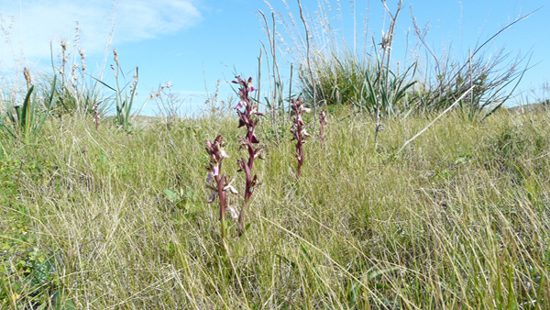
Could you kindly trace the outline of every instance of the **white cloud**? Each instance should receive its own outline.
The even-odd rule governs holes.
[[[154,38],[164,34],[170,34],[196,25],[201,19],[201,14],[195,4],[197,0],[120,0],[116,3],[108,0],[89,0],[85,1],[63,0],[13,0],[2,4],[0,11],[3,21],[1,26],[7,30],[0,34],[0,55],[2,59],[18,57],[22,50],[27,60],[34,61],[40,58],[49,59],[50,55],[50,41],[54,41],[56,49],[61,38],[65,38],[74,45],[76,22],[78,21],[81,32],[81,46],[88,55],[102,54],[111,31],[114,17],[115,30],[113,40],[114,44],[140,41]]]

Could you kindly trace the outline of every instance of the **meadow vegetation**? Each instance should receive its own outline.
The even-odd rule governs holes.
[[[367,62],[353,54],[323,53],[307,40],[298,83],[286,98],[282,88],[293,83],[280,80],[276,66],[272,66],[274,80],[262,91],[249,77],[236,77],[240,98],[230,110],[220,108],[193,118],[173,117],[174,108],[144,124],[131,116],[139,71],[124,85],[115,51],[117,86],[110,86],[95,78],[85,82],[83,58],[79,73],[68,77],[63,61],[51,76],[35,82],[29,77],[27,90],[4,97],[0,126],[0,309],[550,309],[550,118],[545,97],[538,109],[523,111],[502,108],[520,74],[479,58],[469,57],[463,69],[447,70],[422,80],[416,74],[419,62],[402,71],[394,70],[385,46]],[[149,99],[161,98],[165,85]],[[306,31],[314,28],[303,18]],[[273,48],[269,57],[275,62],[276,52]],[[206,202],[219,202],[219,208]],[[216,99],[208,107],[216,108]]]
[[[268,134],[268,121],[256,132],[266,148],[266,159],[255,164],[263,184],[256,189],[248,213],[249,225],[239,239],[236,222],[228,220],[227,252],[220,250],[219,211],[207,203],[205,140],[213,140],[217,132],[225,132],[226,152],[234,159],[240,154],[235,118],[182,120],[169,128],[162,124],[129,134],[105,123],[97,131],[91,119],[50,119],[43,128],[39,142],[24,144],[2,137],[1,168],[2,308],[17,309],[26,304],[51,302],[53,295],[76,304],[75,308],[288,308],[396,309],[433,308],[547,308],[549,292],[550,148],[547,112],[525,114],[501,111],[482,123],[467,121],[459,112],[448,115],[410,145],[399,157],[394,154],[404,141],[429,122],[425,117],[389,121],[379,139],[379,151],[373,150],[373,119],[360,115],[330,115],[323,146],[315,136],[305,145],[306,159],[299,184],[296,180],[294,146],[289,133],[277,144]],[[242,193],[245,179],[237,174],[237,161],[226,160],[225,170],[238,177],[233,185]]]

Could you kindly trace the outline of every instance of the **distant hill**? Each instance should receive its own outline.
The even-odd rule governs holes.
[[[544,111],[550,110],[550,105],[538,103],[534,104],[531,104],[515,106],[513,107],[507,108],[508,111],[513,112],[525,113],[529,112]]]

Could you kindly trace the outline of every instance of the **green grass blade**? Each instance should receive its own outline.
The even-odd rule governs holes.
[[[30,131],[31,125],[32,127],[33,113],[33,103],[31,99],[31,95],[32,95],[34,89],[34,85],[29,88],[29,89],[24,100],[21,115],[20,121],[20,125],[23,130],[25,135],[27,135]]]

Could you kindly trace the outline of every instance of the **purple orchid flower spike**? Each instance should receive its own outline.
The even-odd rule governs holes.
[[[246,127],[247,131],[245,137],[240,139],[241,147],[248,151],[248,160],[242,158],[238,160],[239,170],[245,172],[246,186],[244,197],[244,203],[239,215],[238,226],[238,231],[240,237],[244,228],[244,219],[249,202],[254,189],[259,183],[255,174],[252,178],[252,171],[255,158],[261,158],[260,152],[263,150],[263,147],[254,147],[259,141],[254,131],[259,121],[258,116],[264,116],[258,110],[258,104],[251,101],[249,93],[256,90],[252,85],[252,77],[245,81],[239,75],[233,83],[240,85],[238,93],[240,99],[239,103],[235,108],[239,117],[239,123],[238,127]]]
[[[291,106],[292,112],[294,116],[292,125],[290,131],[293,135],[292,140],[296,140],[296,145],[295,158],[296,156],[298,161],[297,170],[297,179],[299,182],[301,171],[301,167],[304,161],[304,153],[303,144],[305,144],[305,139],[310,136],[305,129],[305,125],[302,117],[304,112],[309,112],[311,109],[303,107],[303,101],[299,98],[297,99],[291,99]]]
[[[327,117],[325,109],[324,111],[323,109],[320,113],[319,111],[320,130],[320,140],[323,145],[325,144],[325,139],[324,132],[327,125]]]
[[[223,148],[226,144],[222,142],[223,138],[220,134],[212,141],[206,141],[206,150],[209,156],[210,160],[206,167],[208,171],[208,183],[214,182],[211,186],[209,183],[206,187],[211,191],[211,193],[207,202],[212,204],[218,197],[220,204],[220,220],[222,223],[221,230],[222,240],[225,240],[226,231],[225,228],[225,214],[226,210],[229,210],[231,216],[235,218],[235,211],[227,202],[227,191],[237,195],[237,192],[231,184],[233,180],[225,175],[226,174],[221,175],[220,172],[222,168],[223,159],[229,157]]]

